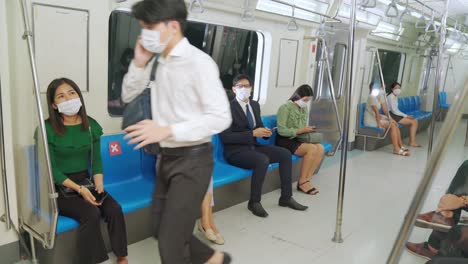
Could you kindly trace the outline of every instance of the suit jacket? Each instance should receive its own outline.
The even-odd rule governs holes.
[[[221,139],[224,145],[224,155],[226,158],[233,154],[246,150],[251,150],[253,146],[258,145],[256,139],[253,135],[252,129],[250,129],[246,115],[244,111],[238,101],[234,98],[230,103],[232,117],[232,121],[231,126],[220,134]],[[264,127],[261,118],[260,106],[257,101],[250,100],[251,111],[252,111],[255,118],[255,129],[260,127]]]

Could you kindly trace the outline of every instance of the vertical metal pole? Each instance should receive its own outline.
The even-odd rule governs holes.
[[[431,156],[431,150],[429,153],[429,157],[423,177],[414,196],[399,232],[387,262],[387,264],[398,264],[404,245],[408,238],[417,214],[420,210],[430,188],[432,181],[435,176],[451,138],[460,120],[465,100],[468,94],[468,81],[465,85],[463,90],[459,92],[458,100],[455,101],[448,114],[444,125],[441,130],[437,144],[433,154]],[[445,14],[442,20],[441,30],[445,32],[448,13],[449,0],[446,0]],[[441,58],[445,35],[441,38],[441,43],[439,53],[439,61]],[[437,81],[440,85],[442,79],[439,73]],[[432,123],[436,122],[433,118]],[[433,129],[431,133],[433,136]]]
[[[334,236],[332,241],[336,243],[343,243],[342,234],[343,210],[343,206],[345,183],[347,163],[348,140],[349,136],[350,116],[350,111],[352,91],[353,81],[354,46],[354,41],[356,25],[356,18],[357,0],[352,0],[350,15],[350,25],[348,43],[349,51],[347,60],[348,64],[347,78],[348,88],[346,98],[344,105],[344,129],[343,133],[341,158],[340,173],[337,208],[336,225]]]
[[[435,127],[437,116],[438,111],[439,113],[439,91],[441,87],[443,82],[442,77],[442,64],[443,60],[444,48],[446,37],[447,30],[446,25],[447,23],[448,11],[450,0],[446,0],[445,4],[445,8],[441,23],[440,32],[439,49],[437,62],[436,73],[436,84],[434,90],[434,95],[433,102],[431,123],[429,132],[428,153],[428,158],[430,157],[432,150],[434,137]]]
[[[453,104],[447,116],[445,123],[441,130],[440,135],[434,150],[428,161],[422,178],[408,210],[390,255],[386,264],[394,264],[398,263],[404,245],[408,238],[409,234],[412,229],[417,213],[419,212],[431,186],[432,181],[436,174],[443,159],[444,154],[461,119],[465,102],[468,98],[468,82],[466,82],[464,88],[457,94],[456,98],[458,98]]]
[[[0,88],[0,172],[3,182],[4,201],[5,205],[5,214],[1,217],[4,218],[7,230],[11,230],[11,221],[9,203],[8,188],[8,184],[6,174],[6,168],[4,144],[5,143],[4,138],[3,114],[1,104],[2,97],[1,94],[1,85]]]
[[[45,160],[46,164],[48,187],[50,203],[52,208],[50,240],[45,240],[46,242],[44,246],[48,248],[52,248],[54,244],[55,238],[56,229],[58,217],[58,210],[56,198],[57,194],[55,191],[54,182],[52,174],[46,131],[44,120],[44,116],[41,102],[38,76],[32,40],[32,31],[31,33],[28,17],[27,5],[26,0],[21,0],[22,13],[25,31],[23,37],[27,42],[34,85],[34,92],[36,104],[38,115],[39,126],[41,133],[44,150]]]

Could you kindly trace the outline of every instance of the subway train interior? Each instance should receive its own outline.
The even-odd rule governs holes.
[[[295,189],[303,158],[292,155],[293,195],[297,201],[310,207],[305,211],[292,211],[277,205],[280,189],[278,164],[270,163],[263,187],[262,204],[269,213],[267,218],[257,217],[247,210],[252,172],[227,164],[223,157],[223,144],[218,135],[213,136],[214,219],[225,240],[224,245],[212,244],[197,227],[193,234],[217,250],[230,252],[234,263],[310,263],[323,264],[354,263],[427,263],[428,259],[414,254],[405,246],[407,242],[421,243],[427,241],[432,230],[414,226],[418,214],[435,210],[461,164],[468,158],[468,0],[185,0],[189,16],[184,35],[190,43],[210,56],[219,68],[219,78],[229,99],[234,99],[233,78],[239,74],[248,74],[252,80],[252,99],[259,102],[264,127],[276,128],[278,110],[302,84],[309,84],[314,94],[309,105],[309,124],[323,134],[324,156],[311,181],[321,192],[315,195],[308,195]],[[102,126],[104,134],[100,137],[105,188],[122,207],[127,227],[129,263],[160,263],[158,244],[152,233],[151,205],[158,158],[128,144],[121,126],[125,106],[121,97],[123,79],[133,58],[135,45],[142,29],[130,10],[137,0],[0,0],[0,263],[71,263],[76,254],[77,221],[59,214],[57,203],[57,191],[52,178],[44,119],[48,119],[47,87],[54,78],[65,77],[74,80],[82,92],[88,114]],[[370,125],[364,121],[369,99],[374,93],[388,99],[386,92],[395,81],[401,84],[397,107],[417,121],[416,140],[420,147],[410,146],[411,128],[397,123],[403,143],[409,150],[395,153],[389,129]],[[116,257],[111,250],[104,221],[100,221],[110,258],[103,263],[116,263]],[[275,139],[259,140],[259,144],[275,144]],[[460,223],[468,219],[462,210]]]

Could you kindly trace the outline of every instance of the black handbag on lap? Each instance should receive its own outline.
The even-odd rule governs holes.
[[[124,129],[143,120],[152,119],[151,106],[151,86],[155,79],[155,76],[158,64],[158,56],[156,56],[152,67],[151,72],[150,79],[144,90],[138,96],[125,106],[123,113],[122,125],[122,129]],[[144,147],[145,151],[149,154],[158,155],[160,148],[158,143],[148,145]]]

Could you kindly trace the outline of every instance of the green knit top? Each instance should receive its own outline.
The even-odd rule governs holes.
[[[81,124],[76,125],[66,126],[65,134],[61,136],[55,133],[49,121],[45,122],[50,156],[53,175],[54,180],[56,184],[61,184],[68,178],[65,174],[79,172],[87,170],[91,165],[91,141],[93,145],[92,175],[103,173],[103,169],[100,151],[100,137],[103,133],[102,128],[94,119],[88,117],[90,125],[90,130],[82,130]]]
[[[279,109],[277,113],[277,120],[278,134],[284,137],[297,137],[296,133],[297,129],[304,128],[307,124],[308,116],[308,112],[307,108],[299,108],[293,101],[289,101],[282,105]]]

